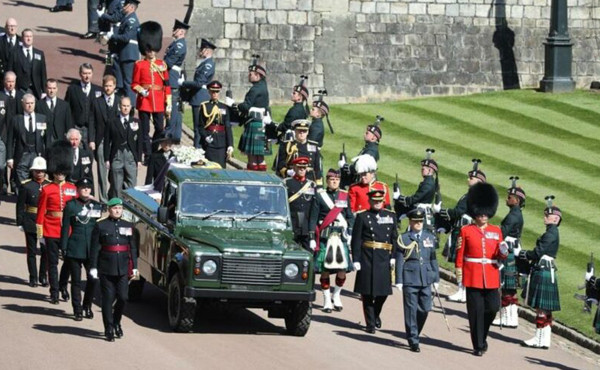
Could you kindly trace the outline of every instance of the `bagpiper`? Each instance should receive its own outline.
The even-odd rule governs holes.
[[[309,225],[308,221],[312,202],[315,194],[316,186],[315,182],[311,180],[307,177],[307,170],[310,160],[308,157],[298,157],[292,161],[293,169],[293,173],[287,178],[284,181],[288,194],[288,200],[290,207],[290,211],[294,236],[294,240],[304,248],[310,251],[310,244]]]
[[[479,183],[470,187],[467,196],[467,212],[475,221],[471,224],[463,227],[460,232],[458,240],[459,244],[455,266],[456,270],[457,281],[466,287],[466,296],[467,312],[474,356],[482,356],[488,349],[487,337],[490,326],[500,308],[500,296],[498,290],[500,286],[499,267],[499,261],[505,259],[508,252],[508,246],[504,241],[500,227],[487,223],[496,213],[498,202],[498,196],[493,186],[487,183]]]
[[[324,100],[324,96],[328,95],[326,90],[319,90],[318,93],[314,95],[314,99],[310,113],[311,123],[308,136],[308,140],[316,142],[319,148],[323,148],[324,137],[325,131],[323,121],[324,116],[328,121],[330,129],[331,125],[329,121],[329,108],[328,104]]]
[[[441,229],[438,229],[438,232],[445,232],[446,225],[449,225],[449,234],[442,254],[446,256],[448,261],[454,263],[456,260],[456,253],[458,245],[457,240],[461,228],[472,223],[472,219],[467,212],[467,194],[464,194],[459,200],[454,208],[442,208],[439,214],[442,221]],[[469,188],[478,183],[485,183],[487,180],[485,173],[479,167],[481,159],[472,159],[473,166],[472,170],[468,172],[468,184]],[[448,296],[448,301],[466,303],[466,291],[464,286],[459,285],[457,292]]]
[[[354,217],[350,209],[348,193],[340,188],[340,171],[331,168],[326,174],[326,189],[319,189],[312,202],[310,213],[309,225],[310,247],[316,254],[315,272],[321,274],[320,281],[324,299],[323,311],[329,314],[333,310],[340,311],[344,308],[341,299],[341,292],[346,279],[346,273],[353,271],[348,246],[351,240],[352,228]],[[330,274],[335,274],[335,284],[332,297],[330,289]]]
[[[277,135],[280,142],[293,141],[294,137],[294,132],[292,124],[295,120],[302,119],[307,119],[309,112],[306,103],[309,96],[309,92],[306,86],[306,81],[308,77],[301,74],[299,83],[292,88],[291,100],[293,104],[286,114],[283,121],[277,126]]]
[[[518,300],[517,296],[518,280],[519,276],[516,264],[516,257],[514,253],[514,249],[519,247],[524,222],[523,220],[522,209],[525,204],[526,195],[523,189],[517,185],[518,176],[510,177],[511,183],[511,187],[508,189],[506,203],[510,210],[501,223],[501,227],[504,239],[508,243],[509,249],[508,255],[501,271],[502,292],[501,309],[498,317],[492,324],[498,326],[502,326],[510,328],[514,328],[518,327]]]
[[[376,180],[377,163],[373,157],[369,155],[361,155],[354,163],[355,170],[359,177],[359,181],[349,187],[348,192],[350,200],[351,211],[354,213],[370,209],[370,201],[368,193],[374,190],[382,190],[384,193],[384,208],[390,208],[390,193],[387,184],[380,181]]]
[[[357,214],[353,229],[351,244],[354,269],[357,271],[354,292],[361,294],[364,315],[366,323],[366,331],[373,335],[376,329],[381,328],[382,324],[380,316],[383,306],[388,296],[392,294],[391,275],[392,268],[395,264],[395,257],[398,246],[398,235],[396,223],[396,215],[391,211],[384,208],[385,192],[381,190],[373,190],[368,193],[371,205],[370,209]]]
[[[559,247],[559,227],[562,220],[562,211],[553,204],[554,196],[550,195],[546,197],[547,206],[544,210],[544,223],[547,229],[542,236],[537,239],[535,248],[529,251],[521,250],[517,247],[514,252],[521,259],[533,262],[527,284],[523,291],[523,295],[527,305],[536,310],[536,332],[533,338],[522,342],[522,346],[547,349],[551,346],[551,327],[553,318],[552,311],[560,311],[560,303],[558,287],[558,279],[555,261]]]

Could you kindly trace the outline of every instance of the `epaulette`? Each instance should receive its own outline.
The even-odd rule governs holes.
[[[22,186],[23,185],[27,183],[33,181],[30,179],[26,179],[22,181],[21,182]]]

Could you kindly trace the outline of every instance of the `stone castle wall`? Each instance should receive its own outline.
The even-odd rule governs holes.
[[[193,75],[195,60],[194,43],[204,36],[216,43],[216,77],[226,84],[230,84],[236,99],[241,99],[248,87],[247,70],[252,54],[260,54],[263,65],[267,68],[271,102],[287,101],[292,86],[296,84],[301,74],[308,74],[311,93],[326,87],[329,94],[328,101],[341,102],[380,101],[416,96],[465,94],[510,88],[537,88],[544,74],[544,43],[548,35],[551,0],[331,0],[195,0],[190,22],[192,29],[188,37],[188,56],[186,67],[189,76]],[[600,0],[568,0],[570,34],[573,44],[573,77],[577,87],[585,87],[600,74]]]

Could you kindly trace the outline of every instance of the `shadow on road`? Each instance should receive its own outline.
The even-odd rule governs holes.
[[[333,314],[315,315],[315,311],[313,306],[313,312],[312,321],[317,322],[325,323],[337,327],[341,327],[349,329],[356,329],[360,330],[364,327],[358,323],[333,316]]]
[[[420,338],[420,343],[425,345],[437,347],[447,349],[452,351],[469,353],[469,355],[472,351],[471,349],[455,345],[454,343],[449,342],[425,336]]]
[[[34,329],[54,334],[66,334],[78,336],[93,339],[100,339],[105,340],[103,334],[95,331],[83,328],[66,326],[56,326],[39,324],[35,324],[33,327]]]
[[[0,224],[7,225],[16,225],[14,218],[12,218],[4,217],[0,216]]]
[[[41,9],[50,10],[51,7],[37,4],[25,1],[17,0],[12,0],[12,1],[2,3],[5,5],[17,7],[26,7],[37,8]]]
[[[12,304],[6,304],[2,306],[4,309],[16,312],[36,315],[40,315],[72,319],[73,317],[69,314],[67,314],[64,310],[55,308],[34,306],[23,306]]]
[[[1,250],[5,250],[11,252],[19,254],[24,254],[26,253],[26,249],[25,246],[17,246],[1,245],[0,248]]]
[[[335,334],[362,342],[370,342],[376,344],[388,346],[398,348],[402,348],[407,349],[409,347],[397,341],[386,338],[379,337],[375,334],[363,334],[353,333],[345,331],[333,331]]]
[[[467,319],[467,315],[466,311],[462,311],[447,307],[448,306],[444,306],[445,312],[447,316],[457,316],[462,318]],[[440,313],[441,315],[441,309],[437,306],[434,308],[436,309],[435,311]]]
[[[19,285],[24,285],[28,284],[28,281],[25,280],[17,277],[6,275],[0,275],[0,283],[14,284]]]
[[[559,369],[564,370],[576,370],[578,369],[572,367],[566,366],[560,363],[549,361],[544,360],[542,359],[525,356],[525,359],[529,362],[533,364],[539,365],[551,368]]]
[[[509,336],[506,336],[502,334],[498,331],[494,331],[490,330],[488,334],[489,337],[499,340],[503,342],[507,342],[516,344],[520,344],[522,342],[520,339]],[[511,333],[515,333],[514,329],[502,329],[502,332]],[[496,330],[500,330],[499,328]]]
[[[48,33],[53,34],[60,34],[73,37],[79,38],[82,34],[75,32],[59,28],[48,26],[38,26],[40,27],[36,27],[36,31]]]
[[[26,291],[6,289],[0,289],[0,296],[14,298],[31,300],[40,301],[45,301],[48,299],[48,295],[43,293],[37,293]],[[43,288],[47,291],[47,288]]]
[[[58,50],[63,54],[72,56],[83,57],[87,59],[96,60],[102,62],[106,59],[102,56],[98,54],[94,54],[84,50],[74,48],[66,47],[59,47]]]

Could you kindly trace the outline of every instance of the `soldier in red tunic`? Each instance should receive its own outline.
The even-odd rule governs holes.
[[[384,183],[375,179],[375,175],[377,168],[377,163],[373,157],[369,155],[362,155],[355,161],[355,168],[360,180],[349,187],[348,192],[350,202],[350,206],[353,213],[370,209],[368,193],[373,190],[382,190],[385,192],[384,201],[384,207],[390,210],[390,194],[388,186]]]
[[[138,36],[138,44],[140,52],[145,58],[136,62],[134,68],[132,82],[132,90],[137,92],[136,106],[142,126],[142,147],[144,155],[144,166],[148,163],[152,151],[149,133],[150,127],[150,119],[152,118],[154,129],[153,139],[160,137],[164,128],[164,118],[170,116],[171,108],[171,89],[169,83],[169,75],[167,66],[165,62],[156,58],[156,54],[160,51],[162,40],[162,29],[159,23],[151,21],[141,24]]]
[[[48,172],[54,181],[42,188],[39,200],[36,221],[37,235],[41,243],[46,245],[48,257],[48,266],[51,304],[58,304],[59,288],[64,300],[69,300],[67,287],[69,271],[64,264],[61,270],[59,282],[58,267],[63,210],[68,201],[76,197],[77,193],[75,185],[65,180],[70,174],[72,170],[72,150],[70,142],[66,140],[56,141],[48,151]]]
[[[498,203],[498,195],[493,186],[487,183],[479,183],[472,186],[467,193],[467,212],[474,219],[474,223],[463,227],[460,232],[457,243],[456,272],[458,282],[463,284],[466,288],[467,311],[472,342],[475,356],[481,356],[488,350],[487,335],[491,324],[500,308],[500,296],[499,292],[500,280],[498,260],[504,260],[508,253],[508,245],[504,242],[501,229],[495,225],[488,224],[488,219],[494,216]]]

